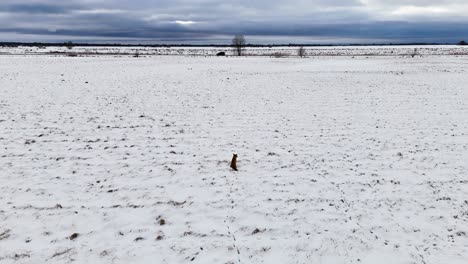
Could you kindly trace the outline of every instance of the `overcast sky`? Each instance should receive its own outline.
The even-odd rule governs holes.
[[[0,0],[0,41],[34,41],[117,42],[166,43],[228,43],[233,34],[240,33],[245,34],[249,43],[371,43],[394,42],[454,42],[464,39],[468,40],[468,0],[230,0],[45,0]]]

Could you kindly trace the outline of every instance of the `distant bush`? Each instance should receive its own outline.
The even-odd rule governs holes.
[[[468,45],[468,43],[463,40],[464,41],[461,41],[457,44],[459,45],[463,45],[461,46]]]
[[[72,50],[74,45],[72,41],[67,41],[69,42],[65,42],[64,45],[66,48],[71,50],[71,48]]]
[[[271,55],[271,56],[275,58],[283,58],[288,56],[288,54],[280,52],[276,52]]]
[[[305,48],[301,46],[301,48],[300,46],[297,52],[298,56],[302,58],[306,56],[306,52]]]

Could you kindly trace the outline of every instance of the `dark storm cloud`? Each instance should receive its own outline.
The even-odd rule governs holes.
[[[60,6],[44,4],[14,4],[4,7],[4,11],[11,13],[34,13],[53,14],[59,14],[66,13],[68,10],[65,8]]]
[[[156,1],[144,0],[71,0],[67,1],[49,0],[1,0],[0,5],[0,41],[18,41],[24,36],[42,41],[47,39],[64,40],[75,38],[120,40],[119,39],[140,39],[178,41],[228,41],[231,34],[242,33],[251,36],[258,40],[263,36],[278,36],[293,42],[299,37],[308,37],[314,43],[314,38],[355,39],[383,39],[399,41],[418,40],[441,42],[450,41],[468,36],[467,2],[458,0],[321,0],[292,0],[288,1],[274,0],[234,0],[229,2],[221,0],[160,0]]]

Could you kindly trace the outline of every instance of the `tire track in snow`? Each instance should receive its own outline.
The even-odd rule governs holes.
[[[234,199],[232,193],[233,195],[233,187],[234,183],[233,182],[230,178],[229,176],[225,176],[226,181],[226,185],[228,185],[229,189],[227,193],[227,199],[231,204],[225,219],[224,222],[226,225],[228,234],[232,237],[233,247],[236,251],[238,257],[236,261],[240,264],[241,262],[241,253],[239,248],[237,239],[234,233],[230,224],[230,223],[234,218],[232,215],[233,211],[237,206],[237,204]]]

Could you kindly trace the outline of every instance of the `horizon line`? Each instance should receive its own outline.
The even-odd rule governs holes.
[[[142,43],[128,44],[117,42],[112,43],[108,42],[98,43],[65,41],[49,42],[33,41],[29,42],[19,41],[0,41],[0,46],[38,46],[36,45],[45,46],[62,46],[71,45],[77,47],[84,46],[82,47],[91,46],[110,46],[133,47],[172,47],[170,46],[179,47],[233,47],[229,44],[178,44],[174,43],[170,44],[146,44]],[[406,42],[396,43],[392,42],[384,43],[350,43],[308,44],[294,43],[272,44],[253,44],[249,43],[244,46],[247,47],[322,47],[351,46],[418,46],[442,46],[446,45],[459,46],[465,46],[467,43],[462,40],[458,42],[448,42],[444,43],[432,42]]]

